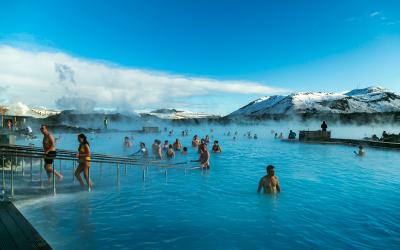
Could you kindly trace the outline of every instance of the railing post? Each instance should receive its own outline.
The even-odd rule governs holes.
[[[43,169],[44,167],[43,162],[43,158],[41,158],[40,163],[40,179],[41,187],[43,187],[42,174]]]
[[[120,168],[119,170],[120,166],[119,161],[117,164],[117,183],[119,186],[119,176]]]
[[[22,176],[24,176],[24,157],[22,157],[21,167],[22,171],[21,169],[22,173]]]
[[[30,177],[31,183],[33,180],[33,159],[34,158],[30,157]]]
[[[59,169],[61,175],[62,173],[62,160],[60,160]]]
[[[11,162],[11,197],[15,196],[14,195],[14,177],[13,168],[12,159]]]
[[[165,168],[165,180],[167,183],[167,168]]]
[[[125,162],[124,167],[124,169],[125,173],[123,174],[127,175],[127,166]]]
[[[30,181],[33,182],[33,159],[31,155],[30,160]],[[31,143],[30,145],[33,150],[34,146],[33,143],[32,145]]]
[[[73,160],[72,165],[72,178],[74,184],[75,182],[75,163],[76,165],[75,160]]]
[[[187,168],[185,166],[184,173],[186,177],[187,174]]]
[[[142,172],[143,181],[145,181],[146,175],[146,169],[144,166],[142,169],[143,174]]]
[[[53,161],[53,169],[52,174],[53,182],[52,180],[53,186],[53,194],[55,197],[56,193],[56,189],[55,174],[55,164]]]
[[[2,168],[2,199],[4,199],[5,195],[5,187],[6,189],[5,182],[5,157],[3,154],[2,159],[2,165],[3,163]]]

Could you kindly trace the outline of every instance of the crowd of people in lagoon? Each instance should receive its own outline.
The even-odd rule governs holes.
[[[139,150],[129,156],[140,156],[144,158],[152,158],[157,160],[161,160],[165,159],[170,160],[175,158],[177,154],[186,155],[188,154],[188,146],[183,146],[179,138],[176,138],[172,144],[169,140],[166,140],[162,143],[160,139],[155,139],[151,147],[151,153],[144,142],[139,142]],[[210,154],[208,150],[208,145],[210,145],[210,138],[208,134],[203,138],[200,139],[198,135],[194,135],[191,144],[191,148],[197,151],[200,155],[198,160],[193,160],[190,162],[199,162],[200,168],[205,169],[210,169]],[[216,153],[222,153],[222,149],[220,145],[218,140],[214,140],[211,150],[211,152]],[[132,143],[127,135],[124,139],[123,146],[124,149],[128,149],[132,147]],[[188,131],[187,129],[181,132],[181,136],[188,136]],[[175,133],[171,130],[167,133],[171,137]]]
[[[140,142],[140,149],[136,152],[129,156],[135,156],[140,155],[141,157],[148,158],[152,157],[159,160],[164,159],[173,159],[177,153],[184,155],[188,155],[188,147],[182,145],[178,137],[172,144],[167,140],[162,144],[160,139],[155,139],[151,147],[151,155],[144,142]],[[90,145],[85,134],[79,134],[77,138],[79,144],[76,156],[79,164],[74,174],[81,186],[86,186],[81,175],[82,173],[87,185],[91,188],[94,187],[89,175],[89,170],[91,163],[91,156]],[[43,136],[44,163],[44,168],[47,174],[49,184],[51,182],[53,174],[60,182],[64,176],[53,168],[53,163],[57,155],[56,146],[56,140],[53,135],[49,132],[47,125],[43,125],[39,128]],[[210,154],[208,150],[208,146],[210,143],[210,138],[207,134],[204,138],[200,139],[198,135],[194,135],[191,144],[192,148],[196,150],[200,155],[198,160],[192,160],[189,162],[198,162],[201,169],[210,169]],[[268,174],[261,178],[257,191],[258,193],[263,189],[265,193],[273,193],[280,192],[280,188],[278,178],[275,174],[274,166],[270,165],[266,168]],[[222,153],[222,149],[218,140],[214,140],[211,150],[214,153]],[[128,136],[124,137],[122,146],[125,148],[131,148],[133,145]],[[243,135],[249,137],[247,138],[257,139],[257,134],[251,135],[250,131]],[[188,136],[188,130],[182,131],[182,135]],[[169,136],[174,135],[172,130],[168,132]],[[230,132],[224,134],[230,137]],[[233,134],[237,136],[238,132]]]
[[[151,153],[144,142],[139,142],[139,150],[129,156],[133,157],[138,156],[145,158],[152,158],[158,160],[166,159],[167,160],[174,159],[177,154],[188,155],[188,147],[183,145],[178,137],[173,143],[165,139],[163,144],[160,139],[155,139],[151,147]],[[89,176],[89,171],[91,159],[90,145],[85,134],[79,134],[77,138],[79,144],[76,156],[79,164],[74,174],[81,186],[86,186],[81,175],[82,173],[87,185],[92,188],[93,184]],[[44,167],[50,183],[54,170],[54,175],[61,181],[64,177],[53,168],[53,162],[56,157],[56,139],[49,133],[47,125],[41,125],[40,130],[43,135]],[[194,135],[191,142],[191,148],[195,150],[199,153],[199,158],[189,162],[198,162],[201,169],[210,169],[210,154],[208,147],[211,141],[209,134],[202,138],[197,135]],[[257,192],[264,190],[265,193],[273,193],[280,192],[280,188],[278,178],[275,174],[275,167],[269,164],[266,169],[267,173],[259,182]],[[222,153],[222,149],[218,140],[214,140],[211,148],[211,152],[216,153]],[[128,149],[134,146],[129,137],[125,136],[122,144],[123,148]],[[258,139],[258,135],[249,131],[242,136],[251,139]],[[233,133],[227,131],[223,136],[232,136],[233,141],[238,138],[238,130]],[[278,133],[272,130],[270,134],[274,134],[275,139],[284,139],[283,132]],[[360,144],[358,151],[354,151],[355,154],[361,156],[365,155],[364,147]],[[288,139],[296,139],[296,133],[290,129]],[[321,124],[322,131],[327,131],[327,125],[325,121]],[[189,136],[189,131],[186,129],[181,132],[181,136]],[[7,121],[8,129],[12,129],[12,121]],[[170,137],[174,135],[174,130],[169,130],[168,134]],[[384,130],[382,137],[388,136]],[[108,123],[105,119],[104,126]],[[213,134],[213,128],[209,131]],[[33,133],[30,129],[29,133]]]

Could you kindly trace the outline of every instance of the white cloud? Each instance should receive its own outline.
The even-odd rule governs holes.
[[[254,94],[261,95],[281,93],[287,90],[269,87],[256,82],[238,81],[223,81],[207,78],[191,77],[117,66],[97,61],[78,58],[62,52],[54,51],[33,51],[7,45],[0,45],[0,87],[7,86],[6,92],[7,99],[14,102],[21,101],[30,105],[54,107],[58,104],[62,108],[78,108],[86,103],[106,108],[117,108],[129,110],[146,107],[159,106],[167,102],[172,105],[197,96],[205,96],[216,92],[230,94]]]
[[[376,12],[372,12],[370,15],[370,17],[375,17],[381,14],[380,13],[379,11],[374,11]]]

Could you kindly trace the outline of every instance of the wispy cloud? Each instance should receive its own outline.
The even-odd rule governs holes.
[[[377,11],[375,11],[371,13],[370,16],[371,17],[375,17],[381,14],[381,12]]]
[[[394,18],[389,16],[385,15],[385,13],[381,11],[373,11],[366,15],[359,17],[350,17],[345,19],[344,21],[347,22],[354,22],[366,24],[371,23],[373,23],[381,25],[393,25],[400,24],[400,20]]]
[[[8,45],[0,45],[0,86],[8,86],[6,94],[8,101],[22,101],[31,105],[52,106],[57,106],[61,108],[91,108],[95,107],[114,108],[129,110],[158,106],[168,103],[167,107],[182,102],[190,102],[190,98],[203,96],[206,104],[207,96],[216,93],[235,94],[252,94],[263,95],[287,92],[286,90],[267,86],[260,83],[248,81],[230,80],[224,81],[207,78],[193,77],[132,68],[126,68],[92,60],[75,57],[63,52],[55,51],[36,50],[34,51]]]

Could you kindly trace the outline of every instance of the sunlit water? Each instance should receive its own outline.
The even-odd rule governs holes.
[[[121,167],[120,185],[116,184],[116,166],[104,166],[101,175],[97,164],[90,169],[95,186],[91,193],[73,188],[74,192],[20,201],[16,204],[28,219],[55,249],[212,249],[338,249],[394,249],[400,247],[400,152],[367,148],[365,158],[357,157],[353,152],[354,148],[344,146],[316,145],[282,142],[273,138],[269,128],[230,128],[231,132],[239,130],[237,141],[223,134],[228,128],[215,127],[214,138],[219,140],[223,150],[223,154],[211,154],[211,171],[203,172],[197,169],[186,174],[181,170],[169,170],[166,179],[162,169],[151,167],[144,182],[141,168],[128,168],[126,173]],[[170,164],[199,158],[190,145],[191,137],[196,133],[203,137],[206,133],[211,134],[208,128],[192,127],[188,138],[179,136],[182,128],[175,128],[175,135],[169,138],[166,133],[146,135],[134,134],[134,146],[131,152],[137,150],[139,141],[145,141],[149,148],[154,138],[174,140],[178,136],[191,153],[185,157],[180,155]],[[89,135],[93,151],[114,154],[124,154],[121,146],[125,133]],[[278,196],[273,196],[256,193],[258,181],[264,175],[266,164],[274,164],[279,177],[282,191]],[[77,144],[75,135],[61,135],[58,148],[75,149]],[[61,186],[77,186],[72,181],[72,171],[70,166],[64,166],[65,178]],[[242,136],[248,130],[256,131],[259,137],[256,141]],[[347,136],[357,133],[361,137],[366,133],[357,128],[347,128]]]

